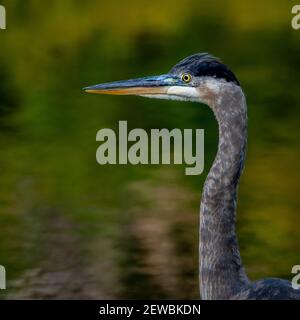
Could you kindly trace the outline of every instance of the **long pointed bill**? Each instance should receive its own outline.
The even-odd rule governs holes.
[[[100,94],[127,95],[162,95],[167,94],[169,88],[173,86],[181,86],[183,85],[180,79],[173,75],[166,74],[164,75],[149,77],[128,80],[106,83],[88,87],[84,88],[85,91],[89,93]]]

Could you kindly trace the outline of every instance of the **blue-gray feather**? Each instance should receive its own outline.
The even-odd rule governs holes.
[[[187,72],[192,75],[191,86],[197,87],[203,98],[201,102],[208,104],[214,113],[219,125],[219,141],[217,154],[206,180],[202,194],[200,222],[200,241],[199,245],[200,259],[199,267],[200,281],[200,291],[203,299],[300,299],[300,291],[294,290],[289,281],[278,279],[266,279],[252,282],[248,279],[242,264],[235,227],[236,223],[237,191],[245,160],[247,141],[247,108],[245,96],[235,75],[229,68],[217,59],[204,53],[190,56],[181,61],[171,69],[171,74],[181,74]]]

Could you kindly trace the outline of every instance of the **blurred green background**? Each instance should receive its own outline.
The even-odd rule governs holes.
[[[247,0],[200,1],[196,0],[109,1],[91,0],[37,1],[3,0],[7,13],[7,30],[0,32],[0,231],[0,264],[7,268],[8,290],[0,292],[2,298],[198,298],[198,222],[199,201],[204,180],[215,155],[217,146],[217,125],[209,108],[198,104],[127,97],[94,96],[82,93],[81,87],[102,82],[165,73],[182,58],[195,52],[209,52],[219,57],[235,71],[247,95],[249,115],[249,143],[246,167],[240,186],[238,213],[238,232],[243,260],[250,278],[276,276],[291,279],[291,267],[300,263],[299,211],[300,207],[299,183],[300,47],[300,32],[291,28],[293,1]],[[200,176],[184,176],[184,166],[99,166],[94,156],[99,145],[95,140],[96,132],[102,128],[118,128],[118,120],[128,120],[129,128],[205,128],[205,172]]]

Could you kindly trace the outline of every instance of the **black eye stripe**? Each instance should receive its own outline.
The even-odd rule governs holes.
[[[209,55],[204,53],[205,54],[196,54],[186,58],[180,62],[172,68],[171,73],[175,73],[188,74],[188,73],[193,77],[213,77],[219,79],[223,79],[229,82],[232,82],[238,85],[240,85],[239,81],[231,70],[224,64],[217,59]],[[183,75],[181,80],[186,81],[183,79]]]
[[[212,62],[210,63],[206,63],[198,65],[200,66],[195,66],[193,71],[195,76],[209,76],[214,77],[219,79],[223,79],[229,82],[233,82],[239,85],[239,83],[237,79],[233,73],[225,65],[221,63]]]

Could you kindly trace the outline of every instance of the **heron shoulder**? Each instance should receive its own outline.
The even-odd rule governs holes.
[[[233,300],[300,300],[300,290],[296,290],[292,288],[291,282],[286,280],[275,278],[268,278],[259,280],[252,283],[247,289],[242,291],[231,298]]]

